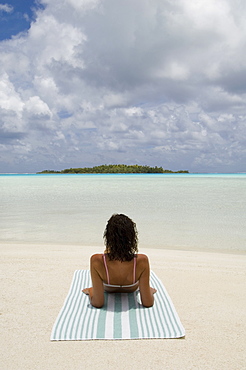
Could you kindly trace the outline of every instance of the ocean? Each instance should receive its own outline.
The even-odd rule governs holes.
[[[107,221],[113,213],[124,213],[130,217],[136,222],[139,235],[139,248],[154,248],[192,250],[209,250],[235,252],[246,252],[246,174],[130,174],[105,174],[94,175],[85,174],[81,175],[0,175],[0,243],[41,244],[60,244],[103,247],[103,234]]]

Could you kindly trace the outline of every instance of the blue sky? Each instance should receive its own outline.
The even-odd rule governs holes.
[[[40,0],[36,2],[28,0],[0,2],[0,74],[0,172],[35,172],[45,169],[58,169],[116,163],[155,165],[174,170],[186,169],[192,172],[245,172],[246,154],[246,30],[245,26],[246,4],[240,0],[199,0],[195,1],[185,0],[124,0]]]
[[[38,8],[38,3],[32,0],[12,0],[5,2],[0,2],[0,40],[9,39],[13,36],[18,34],[18,33],[27,31],[29,29],[31,21],[34,20],[34,9]]]

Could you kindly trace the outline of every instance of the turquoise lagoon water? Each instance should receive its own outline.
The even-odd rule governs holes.
[[[0,243],[66,244],[86,246],[103,246],[102,236],[107,221],[113,213],[123,213],[128,215],[136,222],[139,233],[139,247],[155,248],[209,250],[246,251],[246,174],[227,175],[202,175],[190,174],[160,175],[156,174],[142,175],[84,175],[0,175]]]

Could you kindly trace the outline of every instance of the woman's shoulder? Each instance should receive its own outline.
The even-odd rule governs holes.
[[[92,261],[90,262],[94,264],[96,263],[100,263],[102,262],[102,258],[103,254],[101,253],[99,254],[93,254],[90,259]]]
[[[148,261],[148,256],[144,254],[138,254],[136,255],[138,259],[145,259],[146,260],[147,259]]]
[[[91,255],[91,258],[102,258],[103,254],[104,253],[98,253]]]
[[[139,265],[139,263],[144,264],[148,264],[149,262],[148,256],[144,254],[137,254],[137,260]]]

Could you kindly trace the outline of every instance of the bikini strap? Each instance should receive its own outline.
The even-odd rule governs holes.
[[[104,253],[103,255],[103,259],[106,273],[107,277],[108,284],[110,284],[109,278],[109,274],[108,269],[106,262],[106,257]]]
[[[134,255],[134,260],[133,275],[133,283],[136,283],[136,267],[137,257],[138,256]]]

